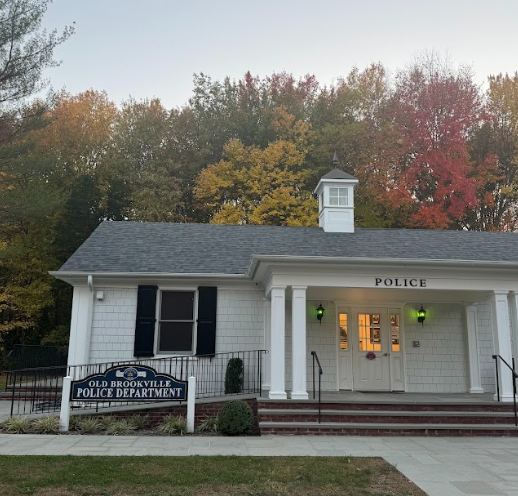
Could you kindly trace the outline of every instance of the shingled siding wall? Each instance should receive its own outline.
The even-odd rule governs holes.
[[[218,289],[216,344],[216,352],[242,351],[264,349],[264,290],[242,290]]]
[[[418,392],[467,393],[469,388],[467,334],[464,319],[464,307],[460,305],[448,304],[428,304],[424,301],[426,310],[426,319],[423,326],[416,321],[415,305],[406,305],[405,310],[406,380],[406,392]],[[419,341],[420,347],[413,347],[413,341]]]
[[[307,335],[306,339],[307,361],[307,388],[309,392],[313,389],[312,360],[311,351],[316,351],[323,369],[322,382],[322,390],[337,390],[337,331],[335,319],[335,310],[333,302],[322,302],[326,310],[321,324],[317,321],[315,310],[318,306],[320,302],[308,300],[306,306],[306,329]],[[286,351],[286,389],[291,391],[292,383],[292,316],[291,301],[287,299],[286,306],[286,325],[285,329],[286,335],[285,343]],[[318,382],[318,371],[315,378]]]
[[[493,346],[492,323],[491,305],[489,301],[477,304],[477,321],[479,362],[482,386],[485,392],[496,392],[495,367],[494,361],[492,358],[494,348]]]
[[[91,363],[98,363],[122,360],[135,360],[133,355],[137,300],[137,288],[104,288],[96,287],[95,291],[104,291],[104,301],[94,300],[90,356]]]
[[[135,360],[133,354],[137,299],[137,289],[96,288],[96,291],[104,291],[104,301],[94,301],[90,358],[92,363],[98,363],[120,360]],[[264,349],[263,294],[262,290],[238,290],[218,289],[216,345],[216,352],[221,353],[235,351]]]

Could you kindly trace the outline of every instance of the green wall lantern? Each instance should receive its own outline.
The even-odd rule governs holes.
[[[320,324],[324,315],[325,309],[322,305],[322,303],[321,302],[319,306],[316,310],[316,312],[317,318]]]
[[[422,304],[420,310],[418,310],[417,314],[418,318],[418,322],[422,324],[424,327],[424,321],[426,317],[426,312],[423,307]]]

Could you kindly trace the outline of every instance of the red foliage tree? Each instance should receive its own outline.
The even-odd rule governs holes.
[[[452,227],[467,211],[477,205],[476,184],[471,165],[468,144],[469,134],[481,119],[479,95],[469,70],[463,69],[453,71],[435,59],[431,59],[398,74],[390,111],[394,126],[399,135],[404,154],[399,157],[397,181],[394,185],[393,192],[398,202],[406,202],[413,205],[412,221],[413,227],[438,228]]]

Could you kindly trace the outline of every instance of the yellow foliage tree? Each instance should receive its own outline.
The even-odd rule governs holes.
[[[317,204],[307,183],[310,176],[306,164],[306,157],[310,149],[311,129],[308,123],[296,120],[282,108],[275,109],[274,124],[278,139],[263,149],[256,146],[244,146],[240,140],[231,140],[225,147],[223,160],[206,168],[198,175],[195,190],[195,198],[207,213],[212,223],[227,224],[261,224],[307,226],[317,224]]]

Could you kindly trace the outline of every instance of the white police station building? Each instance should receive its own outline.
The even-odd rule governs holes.
[[[273,399],[307,399],[311,387],[311,350],[317,353],[323,369],[323,390],[384,391],[435,393],[478,393],[495,391],[495,365],[492,355],[499,355],[510,364],[518,354],[518,233],[385,229],[354,229],[354,189],[358,180],[336,169],[322,177],[316,189],[320,207],[319,227],[278,227],[272,226],[113,222],[103,222],[67,262],[52,275],[74,286],[69,358],[69,365],[131,360],[136,358],[215,354],[221,352],[267,349],[262,389]],[[508,368],[499,360],[500,389],[503,400],[512,400],[512,380]]]

